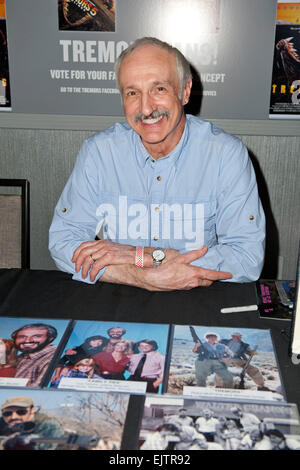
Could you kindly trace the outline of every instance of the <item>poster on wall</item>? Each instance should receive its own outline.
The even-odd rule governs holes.
[[[136,39],[145,36],[154,36],[175,46],[185,55],[190,62],[194,78],[192,97],[187,112],[209,119],[268,119],[270,85],[272,69],[272,54],[274,38],[274,20],[276,13],[276,0],[238,0],[127,0],[28,0],[24,2],[11,0],[6,5],[7,13],[8,47],[11,60],[11,88],[13,92],[13,111],[20,113],[117,116],[123,116],[123,110],[114,70],[115,61],[121,52]]]
[[[58,0],[59,30],[63,31],[67,30],[71,31],[98,31],[115,32],[115,24],[116,0],[108,0],[104,1],[100,0]]]
[[[0,111],[11,111],[11,98],[10,89],[9,68],[8,55],[7,40],[6,17],[5,4],[5,0],[0,0]]]
[[[275,38],[273,66],[270,105],[270,118],[293,118],[300,119],[300,2],[279,0],[277,7],[276,27]]]

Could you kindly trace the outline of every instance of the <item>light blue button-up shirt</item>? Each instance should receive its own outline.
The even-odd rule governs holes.
[[[49,248],[58,268],[73,274],[74,279],[90,282],[89,278],[83,280],[80,273],[75,273],[75,266],[71,261],[74,251],[82,242],[94,240],[96,236],[124,244],[176,249],[183,253],[205,245],[209,248],[207,254],[192,263],[197,266],[232,273],[233,277],[230,281],[245,282],[256,280],[260,274],[264,258],[265,220],[257,189],[255,174],[246,148],[238,138],[231,136],[207,121],[188,115],[184,132],[178,144],[169,155],[154,161],[143,145],[139,136],[125,123],[119,123],[91,137],[84,142],[73,171],[58,202],[50,229]],[[105,267],[98,275],[96,281],[103,274]]]

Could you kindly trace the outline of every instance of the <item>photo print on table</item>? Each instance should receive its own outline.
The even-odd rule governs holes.
[[[168,380],[167,393],[189,396],[196,396],[225,397],[239,399],[280,401],[284,399],[281,378],[271,337],[270,330],[239,328],[175,325],[173,335],[170,357],[170,366]]]
[[[298,410],[296,404],[278,403],[258,403],[215,400],[191,399],[179,398],[146,396],[143,415],[141,423],[137,448],[141,450],[175,450],[179,451],[202,450],[300,450],[300,427]]]
[[[166,358],[169,336],[169,325],[153,324],[98,321],[76,321],[73,330],[58,362],[48,387],[55,388],[110,391],[110,390],[133,393],[161,393],[164,376]]]
[[[18,389],[8,389],[2,388],[0,392],[0,405],[1,409],[0,426],[0,450],[119,450],[122,442],[125,421],[128,409],[129,394],[113,393],[84,392]]]
[[[1,319],[0,334],[0,386],[21,387],[40,387],[60,351],[61,344],[68,333],[69,320],[25,318],[4,317]]]

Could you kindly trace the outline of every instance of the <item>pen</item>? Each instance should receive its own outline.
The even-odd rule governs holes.
[[[258,307],[257,305],[247,305],[249,306],[231,307],[225,308],[221,308],[221,313],[230,313],[248,311],[255,311],[259,308]]]

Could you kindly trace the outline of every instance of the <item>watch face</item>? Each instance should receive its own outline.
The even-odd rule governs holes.
[[[158,249],[153,251],[152,256],[155,261],[161,261],[165,258],[165,254],[162,250]]]

